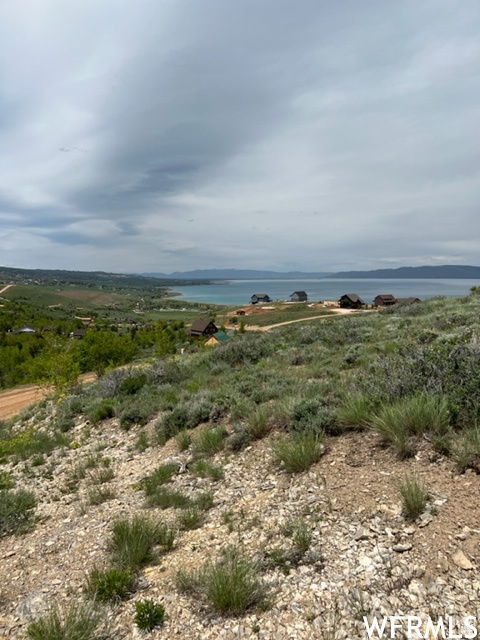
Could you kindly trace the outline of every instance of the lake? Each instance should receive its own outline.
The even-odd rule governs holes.
[[[414,296],[423,300],[438,296],[462,296],[468,294],[471,286],[478,284],[476,280],[438,279],[336,279],[320,278],[318,279],[294,280],[234,280],[208,285],[194,285],[173,288],[187,301],[193,302],[228,305],[248,305],[253,293],[267,293],[272,300],[289,300],[290,295],[297,290],[303,290],[307,292],[310,301],[337,300],[345,293],[356,293],[369,305],[376,295],[390,293],[399,298]]]

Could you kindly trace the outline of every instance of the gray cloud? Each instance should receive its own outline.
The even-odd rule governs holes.
[[[5,0],[0,9],[0,234],[0,262],[25,266],[148,271],[216,267],[334,269],[449,262],[478,263],[478,252],[471,239],[479,233],[478,196],[480,189],[480,148],[478,131],[480,95],[480,9],[476,0],[406,0],[402,3],[306,0],[296,5],[286,0],[201,0],[136,1],[48,0],[33,6],[25,0]]]

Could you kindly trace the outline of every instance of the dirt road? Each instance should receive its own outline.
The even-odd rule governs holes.
[[[10,288],[10,287],[14,286],[13,284],[9,284],[5,286],[1,289],[0,290],[0,295]]]
[[[31,404],[39,401],[48,395],[53,390],[35,385],[25,385],[0,392],[0,419],[6,419],[12,417]],[[81,375],[78,382],[84,383],[92,381],[96,379],[96,374],[92,373]]]
[[[337,316],[331,315],[324,315],[314,316],[303,318],[286,321],[283,322],[265,326],[246,325],[245,328],[246,330],[257,331],[267,331],[283,326],[295,323],[306,322],[319,319],[325,320],[340,316],[354,314],[365,313],[368,311],[363,311],[359,312],[355,310],[347,309],[331,309],[330,311],[334,312]]]

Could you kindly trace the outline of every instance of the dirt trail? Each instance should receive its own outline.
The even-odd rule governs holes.
[[[1,289],[0,290],[0,295],[10,288],[10,287],[14,286],[13,284],[9,284],[5,286]]]
[[[12,417],[31,404],[39,401],[48,395],[53,390],[36,385],[25,385],[0,392],[0,419],[6,419]],[[96,374],[91,373],[80,375],[79,382],[83,383],[92,381],[96,379]]]
[[[365,313],[368,311],[363,311],[359,312],[354,310],[346,309],[330,309],[337,315],[322,315],[303,318],[286,321],[283,322],[265,326],[251,325],[246,325],[245,328],[246,330],[263,331],[268,331],[278,327],[295,323],[306,322],[319,319],[321,320],[325,320],[340,316],[354,314]]]

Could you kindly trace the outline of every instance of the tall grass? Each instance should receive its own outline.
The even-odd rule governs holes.
[[[45,615],[31,622],[27,628],[27,637],[31,640],[103,640],[110,637],[105,622],[105,613],[93,604],[74,602],[69,605],[62,607],[53,605]]]
[[[403,398],[394,403],[385,406],[371,418],[371,427],[389,443],[393,445],[399,457],[404,458],[413,454],[415,449],[412,437],[427,434],[438,436],[446,434],[449,429],[450,417],[446,399],[424,394],[420,394]]]
[[[272,450],[277,461],[288,473],[295,473],[307,470],[322,457],[324,451],[323,434],[308,431],[301,433],[297,433],[275,440],[272,444]]]
[[[399,490],[402,498],[403,512],[406,518],[410,520],[414,520],[424,511],[428,501],[429,495],[428,491],[423,481],[416,474],[406,475],[400,486],[399,485]]]

